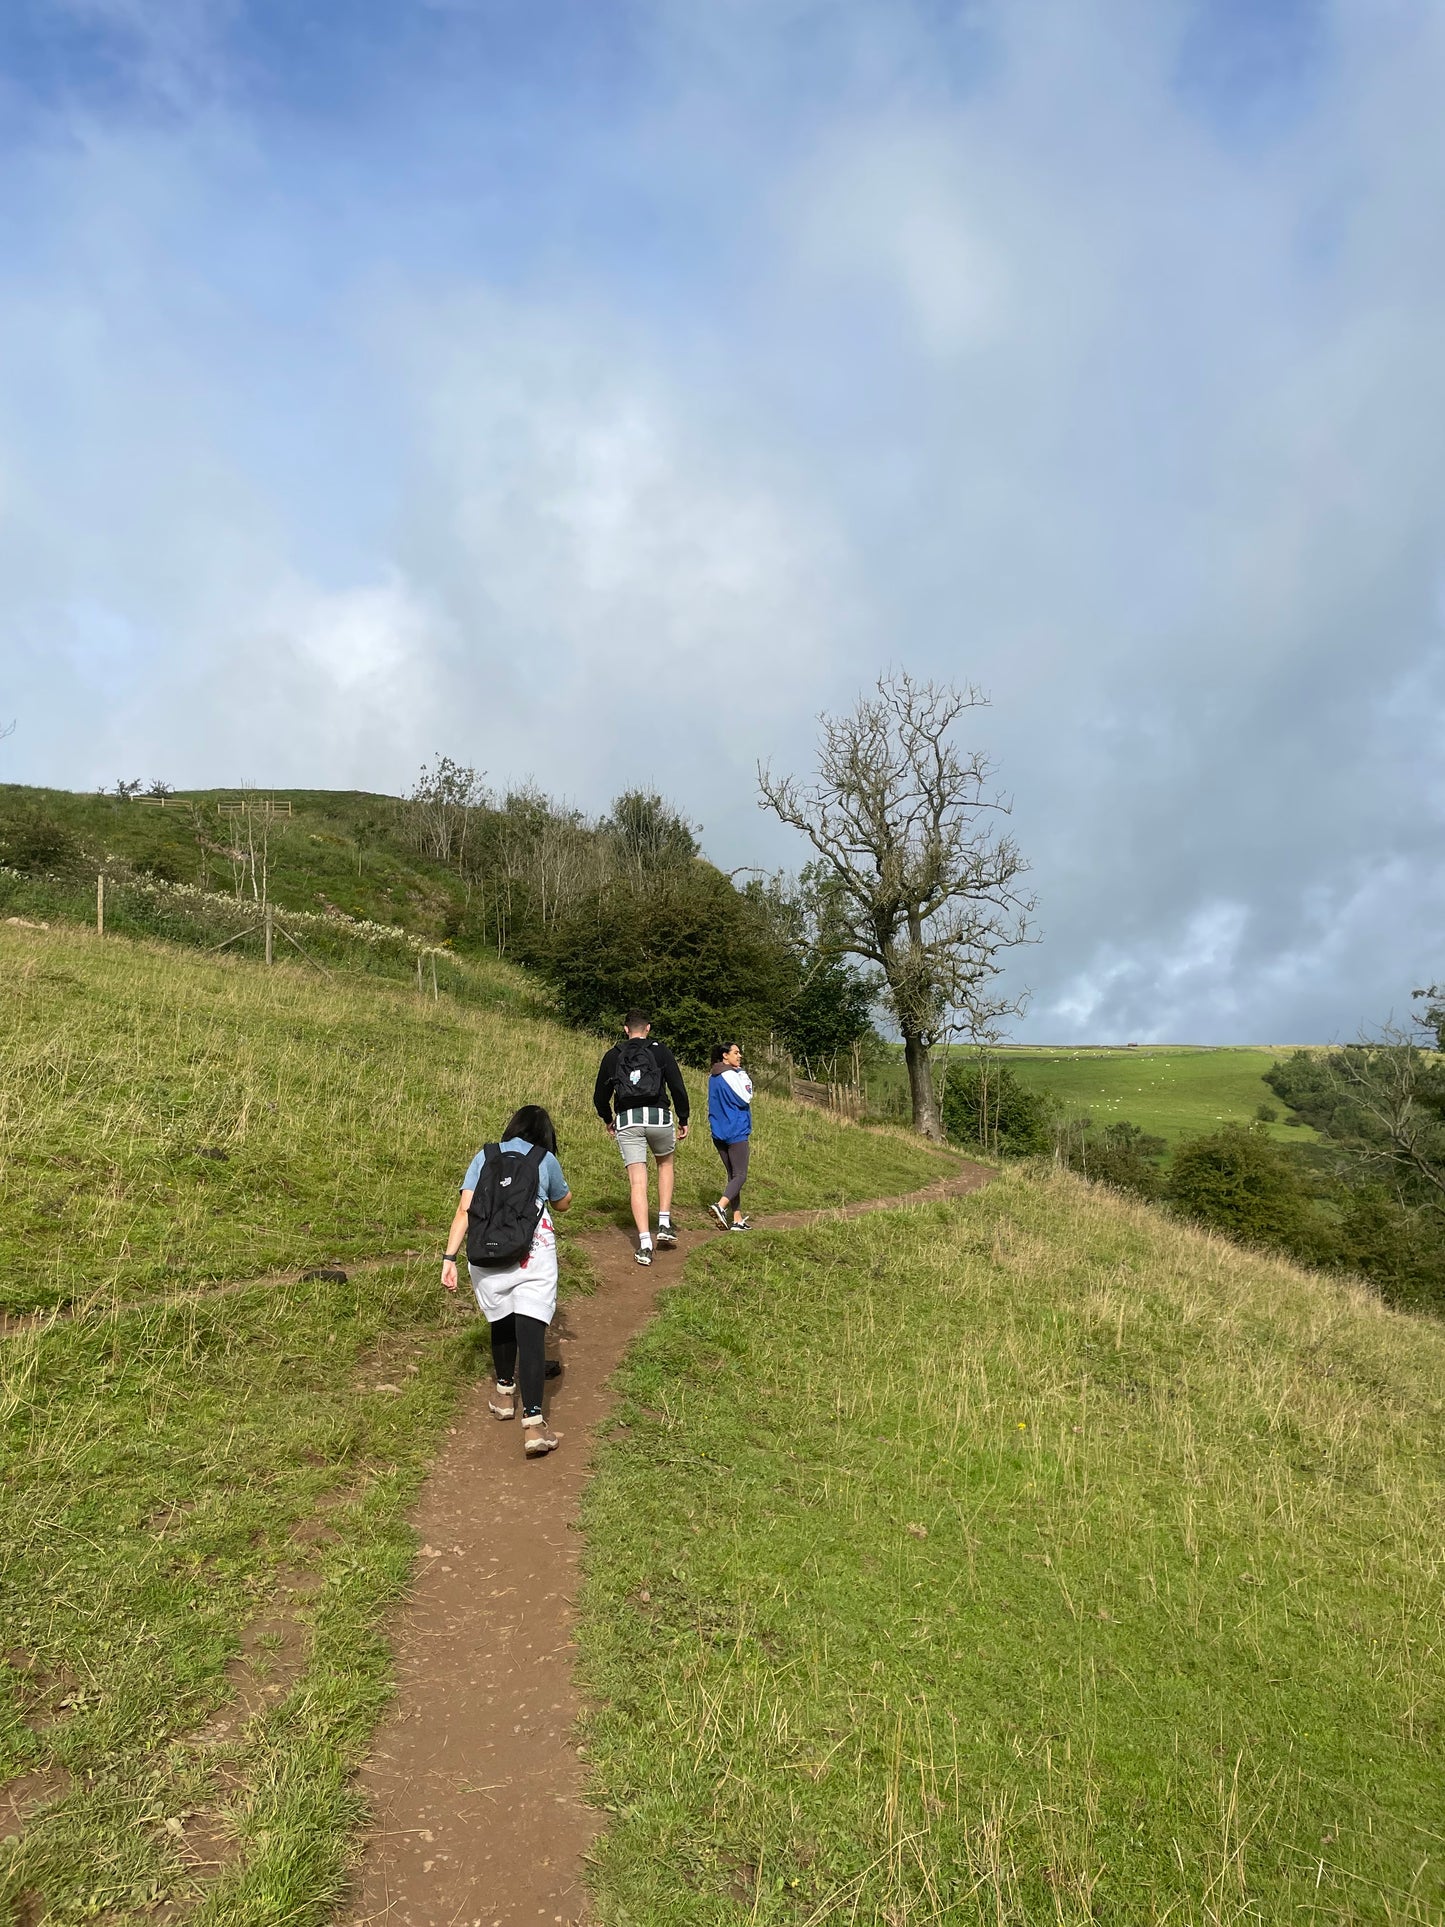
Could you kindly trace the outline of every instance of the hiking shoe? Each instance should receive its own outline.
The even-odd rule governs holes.
[[[524,1454],[529,1458],[544,1456],[557,1448],[560,1441],[543,1416],[539,1414],[523,1417]]]
[[[515,1384],[505,1384],[497,1382],[489,1395],[488,1404],[490,1412],[500,1420],[511,1420],[515,1413]]]
[[[669,1226],[659,1226],[654,1242],[658,1249],[670,1249],[675,1247],[677,1243],[676,1232]]]
[[[739,1216],[735,1218],[730,1228],[731,1231],[736,1232],[748,1231],[752,1229],[750,1222],[747,1218]]]
[[[729,1229],[729,1223],[725,1208],[720,1203],[714,1203],[709,1206],[710,1213],[723,1231]]]
[[[635,1261],[641,1266],[650,1266],[653,1260],[652,1248],[640,1246],[635,1253]]]

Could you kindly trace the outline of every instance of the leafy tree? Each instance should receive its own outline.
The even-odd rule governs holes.
[[[1218,1131],[1186,1142],[1176,1149],[1165,1192],[1170,1203],[1196,1221],[1245,1243],[1282,1250],[1302,1258],[1324,1255],[1318,1233],[1314,1229],[1311,1196],[1297,1161],[1256,1128],[1227,1125]]]
[[[1439,1310],[1445,1307],[1445,1244],[1434,1216],[1403,1204],[1397,1195],[1384,1186],[1367,1184],[1349,1192],[1339,1227],[1339,1260],[1346,1268],[1370,1279],[1390,1302],[1412,1308]]]
[[[404,808],[404,821],[414,846],[437,861],[462,867],[465,861],[468,838],[475,814],[486,803],[485,773],[458,763],[449,756],[438,754],[432,766],[423,766]]]
[[[698,857],[700,850],[693,826],[656,793],[630,790],[616,798],[601,830],[613,840],[623,873],[640,886],[664,872],[683,868]]]
[[[957,718],[984,702],[977,690],[914,680],[903,672],[879,678],[876,697],[862,699],[848,716],[822,716],[816,779],[806,787],[759,766],[762,805],[810,839],[831,886],[831,928],[837,946],[881,972],[885,999],[903,1039],[915,1130],[935,1138],[943,1136],[929,1052],[942,1037],[960,1031],[976,1039],[992,1038],[1002,1015],[1021,1009],[1021,1000],[1001,994],[996,985],[1005,951],[1027,940],[1032,901],[1018,888],[1025,866],[1014,842],[994,825],[1009,805],[990,789],[994,769],[980,753],[961,756],[949,738]]]
[[[838,1062],[860,1044],[879,1045],[871,1016],[878,989],[876,977],[848,964],[832,929],[829,899],[831,886],[817,865],[809,865],[794,879],[781,871],[765,879],[752,877],[743,893],[765,918],[779,945],[793,957],[795,982],[786,1003],[775,1015],[775,1028],[792,1055],[803,1062],[808,1075],[837,1076]]]
[[[811,1076],[813,1069],[837,1064],[837,1060],[873,1034],[871,1015],[874,988],[865,976],[837,960],[804,960],[797,985],[782,1014],[780,1030],[791,1054],[802,1061]]]
[[[951,1061],[943,1081],[942,1120],[950,1141],[976,1147],[992,1155],[1017,1156],[1041,1155],[1051,1151],[1051,1104],[1046,1094],[1027,1087],[1007,1063],[986,1054]]]
[[[751,1037],[769,1030],[775,1013],[786,1006],[795,980],[793,961],[752,903],[712,866],[697,862],[665,888],[636,889],[617,883],[594,889],[569,906],[549,931],[533,931],[527,956],[554,985],[567,1020],[598,1030],[613,1030],[629,1006],[647,1007],[659,1032],[679,1055],[695,1063],[706,1062],[710,1045],[730,1030]]]
[[[1374,1037],[1330,1052],[1295,1052],[1273,1067],[1266,1079],[1299,1118],[1315,1127],[1325,1141],[1318,1155],[1330,1170],[1339,1212],[1337,1262],[1371,1279],[1392,1302],[1445,1308],[1445,1063],[1434,1050],[1422,1048],[1419,1035],[1391,1028]],[[1437,1043],[1445,1014],[1437,988],[1415,993],[1429,1004],[1422,1028],[1432,1044]]]
[[[1375,1037],[1326,1053],[1296,1052],[1272,1068],[1266,1079],[1280,1096],[1354,1161],[1362,1178],[1394,1184],[1407,1200],[1445,1215],[1445,1057],[1422,1048],[1417,1035],[1388,1026]]]

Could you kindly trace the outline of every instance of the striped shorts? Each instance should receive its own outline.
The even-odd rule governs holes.
[[[676,1139],[670,1106],[645,1106],[619,1112],[616,1119],[616,1141],[625,1165],[645,1164],[649,1153],[658,1158],[672,1156],[676,1147]]]

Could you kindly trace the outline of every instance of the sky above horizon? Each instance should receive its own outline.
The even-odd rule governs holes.
[[[1444,975],[1445,465],[1445,9],[1429,0],[335,0],[13,0],[0,14],[0,681],[0,780],[88,788],[122,777],[403,791],[436,752],[599,811],[623,787],[655,786],[687,811],[720,864],[796,865],[807,852],[756,805],[756,764],[806,771],[820,711],[849,707],[885,667],[981,685],[992,701],[965,734],[995,757],[1038,899],[1039,941],[1016,966],[1033,1002],[1015,1036],[1053,1041],[1321,1041],[1407,1013],[1411,988]]]

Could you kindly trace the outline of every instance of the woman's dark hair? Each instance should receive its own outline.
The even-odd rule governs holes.
[[[712,1045],[710,1064],[715,1065],[723,1060],[728,1052],[737,1047],[737,1040],[726,1041]]]
[[[538,1105],[524,1105],[513,1114],[501,1133],[501,1141],[519,1138],[554,1155],[557,1155],[557,1138],[555,1128],[547,1111]]]

